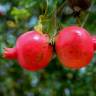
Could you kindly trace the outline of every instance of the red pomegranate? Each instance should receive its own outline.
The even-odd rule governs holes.
[[[96,36],[94,36],[96,35],[92,36],[92,40],[94,45],[94,51],[96,51]]]
[[[51,45],[49,45],[49,38],[47,34],[43,34],[33,31],[29,31],[31,32],[27,32],[20,36],[17,41],[16,43],[16,47],[14,48],[5,48],[4,57],[8,59],[18,59],[19,63],[21,66],[22,67],[28,70],[32,71],[36,71],[41,69],[47,66],[50,60],[51,60],[52,54],[53,49]]]
[[[56,46],[55,44],[56,51],[60,61],[61,61],[62,65],[63,63],[65,67],[73,68],[74,69],[78,69],[85,66],[90,63],[91,59],[92,61],[93,53],[93,44],[90,34],[83,28],[76,26],[70,26],[68,27],[67,27],[61,30],[57,36],[56,39]]]

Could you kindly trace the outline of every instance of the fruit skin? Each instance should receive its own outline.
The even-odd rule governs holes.
[[[78,69],[83,67],[87,65],[92,60],[93,54],[93,44],[90,34],[84,29],[80,27],[76,26],[71,26],[67,27],[61,30],[57,36],[55,42],[55,47],[57,55],[62,64],[64,64],[64,66],[70,68],[74,69]]]
[[[47,34],[44,35],[34,31],[30,31],[30,32],[25,33],[18,38],[16,43],[16,47],[14,48],[5,48],[4,57],[8,59],[15,59],[17,58],[19,62],[20,66],[28,70],[32,71],[36,71],[41,69],[47,66],[51,59],[52,55],[53,49],[51,45],[49,45],[49,38]]]
[[[96,51],[96,35],[94,35],[93,37],[92,35],[92,39],[94,46],[94,51]]]
[[[17,54],[15,46],[14,48],[4,48],[4,52],[3,56],[8,59],[16,59],[17,58]]]

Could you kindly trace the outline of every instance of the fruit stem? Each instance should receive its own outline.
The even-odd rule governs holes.
[[[14,48],[4,48],[3,57],[7,59],[16,59],[17,58],[17,54],[15,46]]]

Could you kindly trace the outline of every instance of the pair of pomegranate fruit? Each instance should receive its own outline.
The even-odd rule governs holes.
[[[94,52],[94,51],[96,48],[96,39],[94,36],[92,40],[92,38],[90,34],[83,28],[76,26],[68,26],[70,27],[63,28],[58,34],[55,38],[55,45],[56,53],[61,63],[65,65],[64,66],[69,68],[78,69],[87,65],[92,59]],[[41,69],[47,66],[51,59],[53,54],[53,47],[50,43],[49,45],[49,39],[50,39],[48,35],[46,34],[42,34],[38,32],[34,31],[29,31],[20,36],[17,40],[16,45],[14,48],[5,48],[4,54],[3,54],[6,59],[17,59],[21,67],[22,67],[28,70],[32,71],[36,71]]]

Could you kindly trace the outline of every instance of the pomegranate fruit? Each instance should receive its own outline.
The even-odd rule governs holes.
[[[50,60],[51,60],[53,49],[51,45],[49,45],[49,36],[47,34],[43,34],[33,31],[29,31],[31,32],[27,32],[22,35],[18,38],[16,43],[16,47],[12,48],[5,48],[4,57],[8,59],[18,59],[20,66],[28,70],[32,71],[36,71],[41,69],[47,66]]]
[[[57,36],[55,42],[56,54],[57,52],[58,57],[62,64],[64,64],[65,67],[73,68],[74,69],[78,69],[85,66],[90,63],[91,59],[92,61],[93,53],[93,44],[90,34],[83,28],[76,26],[70,26],[68,27],[67,27],[61,30]]]
[[[92,36],[92,40],[94,45],[94,51],[96,51],[96,36],[94,36],[96,35]]]

